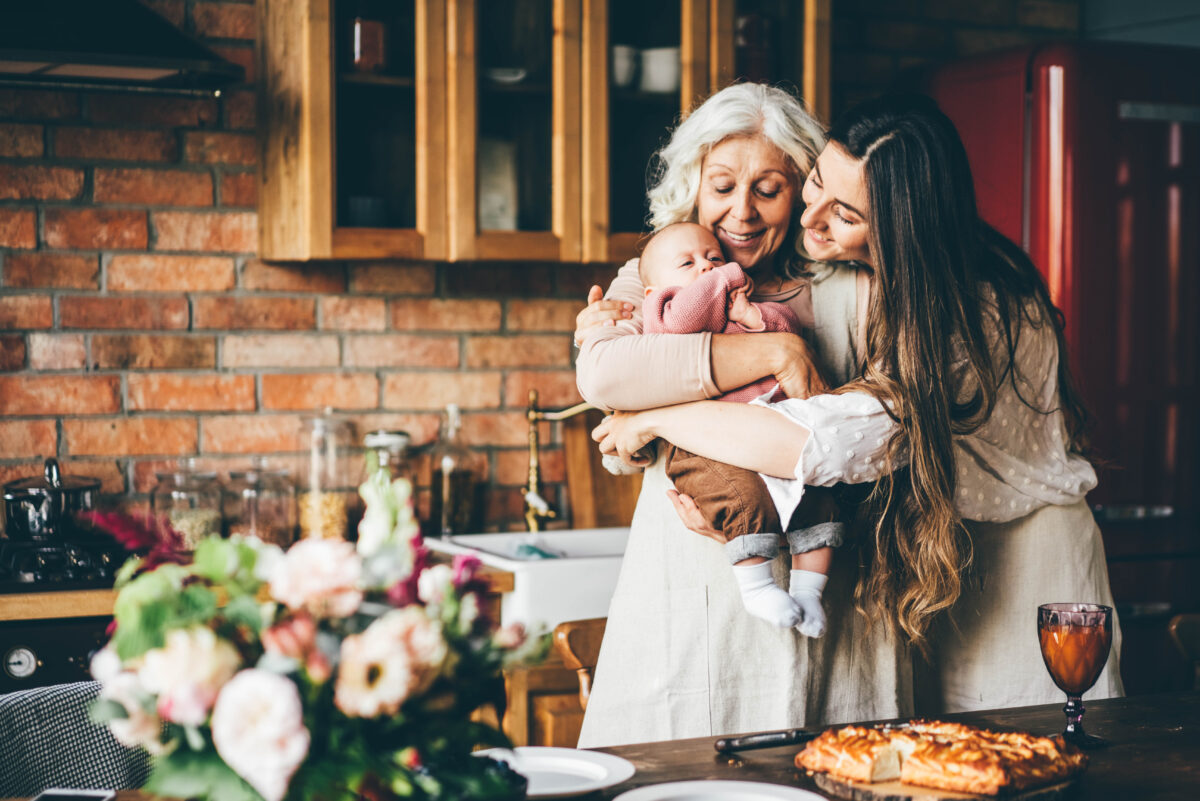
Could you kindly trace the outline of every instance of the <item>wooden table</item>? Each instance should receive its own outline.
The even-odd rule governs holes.
[[[1091,702],[1087,706],[1086,729],[1111,741],[1108,748],[1091,752],[1088,770],[1066,798],[1091,801],[1104,799],[1196,801],[1200,796],[1200,693],[1178,693]],[[673,781],[712,779],[770,782],[800,787],[818,792],[813,780],[792,766],[797,747],[786,747],[741,753],[734,758],[717,756],[712,745],[715,738],[709,737],[600,749],[629,759],[638,769],[633,779],[602,792],[580,797],[580,801],[612,798],[638,786]],[[1019,728],[1043,734],[1061,730],[1064,720],[1060,705],[1052,705],[946,716],[950,719],[997,728]],[[134,790],[118,793],[118,801],[147,801],[150,797]]]
[[[1090,752],[1088,770],[1067,798],[1120,800],[1171,799],[1194,801],[1200,798],[1200,692],[1140,696],[1086,703],[1085,730],[1110,741],[1110,747]],[[758,781],[789,785],[820,792],[811,778],[793,766],[793,758],[800,748],[794,746],[746,752],[728,758],[717,755],[713,749],[714,737],[701,738],[600,749],[632,761],[638,770],[632,779],[605,792],[602,798],[612,798],[635,787],[670,781],[709,779]],[[1062,730],[1065,720],[1060,704],[945,716],[949,719],[999,729],[1019,729],[1048,734]]]

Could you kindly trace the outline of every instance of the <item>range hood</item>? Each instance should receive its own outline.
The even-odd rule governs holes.
[[[225,60],[151,10],[134,0],[0,0],[0,86],[137,90],[175,94],[219,94],[220,88],[243,79],[243,68]]]

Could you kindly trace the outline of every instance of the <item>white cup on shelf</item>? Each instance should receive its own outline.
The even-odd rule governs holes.
[[[641,54],[641,77],[640,88],[642,92],[657,93],[668,93],[678,91],[680,84],[681,72],[680,47],[645,48]]]
[[[637,68],[638,54],[637,49],[629,45],[616,44],[611,47],[611,70],[613,84],[618,87],[629,87],[633,82]]]

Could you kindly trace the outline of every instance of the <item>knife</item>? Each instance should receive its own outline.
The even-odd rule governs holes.
[[[797,744],[807,742],[817,737],[822,732],[802,729],[789,729],[777,731],[730,738],[721,738],[715,741],[714,746],[715,750],[720,753],[728,753]]]

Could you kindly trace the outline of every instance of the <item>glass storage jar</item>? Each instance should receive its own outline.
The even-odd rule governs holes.
[[[204,538],[220,534],[222,527],[221,502],[221,486],[214,472],[202,471],[198,469],[196,460],[189,458],[180,461],[177,467],[173,470],[156,473],[157,483],[151,494],[151,507],[154,518],[160,525],[169,526],[181,535],[185,548],[191,550]]]
[[[376,430],[365,435],[363,442],[367,451],[374,453],[377,465],[390,473],[392,480],[403,478],[413,482],[413,471],[408,452],[412,437],[407,432],[398,430]]]
[[[329,414],[302,418],[301,426],[301,446],[308,451],[307,474],[302,477],[297,500],[300,534],[300,538],[347,539],[350,531],[357,493],[353,483],[361,470],[356,465],[350,470],[352,456],[350,452],[351,432],[349,423],[343,419]]]
[[[482,510],[477,495],[482,486],[484,467],[481,455],[471,449],[461,437],[462,418],[457,404],[449,404],[446,408],[439,437],[431,451],[432,466],[430,516],[426,524],[427,536],[442,537],[447,535],[468,533],[479,528],[478,513]]]
[[[225,486],[223,508],[228,535],[255,536],[264,542],[286,548],[295,540],[296,512],[296,493],[287,470],[269,470],[263,460],[255,460],[250,470],[230,471],[230,482]]]

